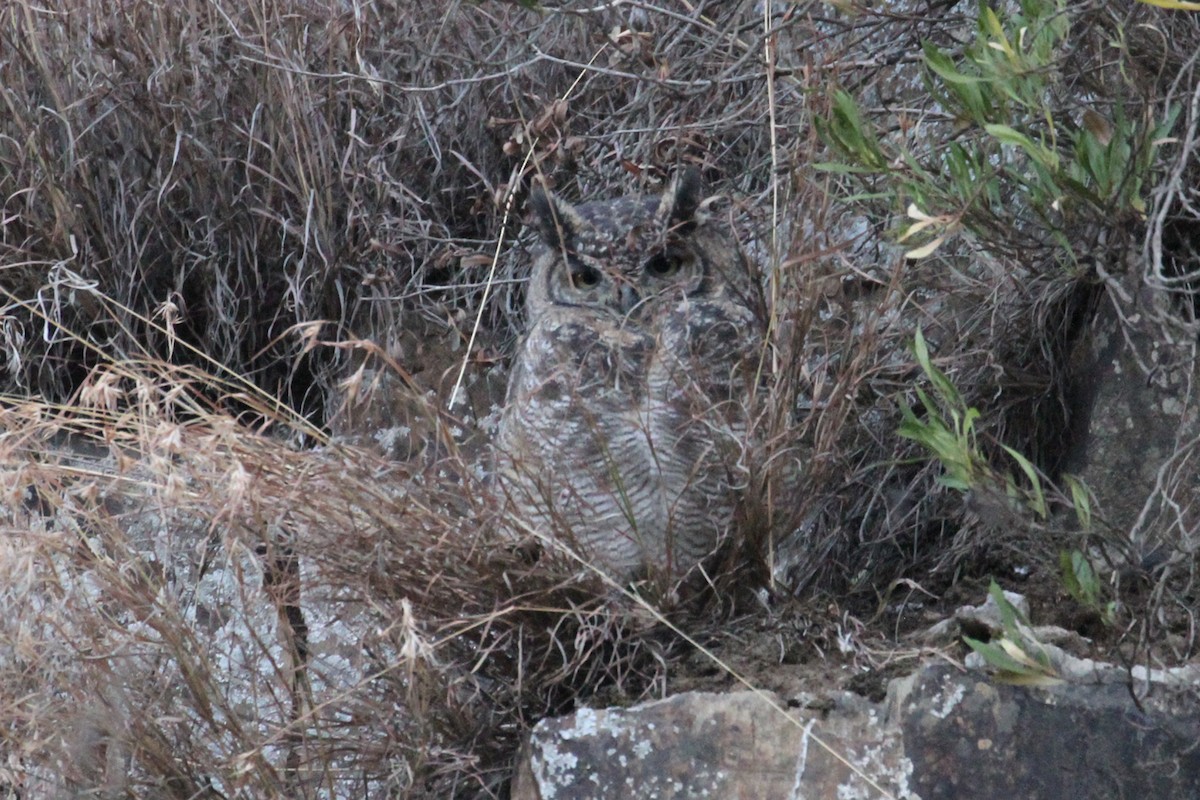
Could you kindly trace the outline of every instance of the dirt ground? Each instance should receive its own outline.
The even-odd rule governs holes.
[[[751,687],[775,692],[794,706],[820,709],[830,693],[847,691],[880,703],[886,696],[888,681],[911,673],[927,661],[944,661],[959,665],[972,650],[962,641],[963,634],[986,638],[987,632],[956,626],[937,634],[930,629],[955,615],[956,610],[986,602],[991,577],[962,578],[931,593],[903,586],[887,603],[840,603],[834,598],[786,599],[762,612],[735,618],[699,643],[707,652],[695,647],[673,667],[668,679],[669,692],[719,692]],[[1030,623],[1039,630],[1052,629],[1053,643],[1075,657],[1116,664],[1151,663],[1161,666],[1178,666],[1185,661],[1189,619],[1184,611],[1165,616],[1161,636],[1148,647],[1139,645],[1134,632],[1138,624],[1126,615],[1107,625],[1096,610],[1085,607],[1064,590],[1061,574],[1035,569],[1019,577],[1010,567],[999,581],[1003,589],[1022,595],[1030,604]]]

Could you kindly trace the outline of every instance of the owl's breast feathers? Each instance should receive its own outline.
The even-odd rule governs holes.
[[[537,322],[524,341],[519,360],[521,372],[515,395],[510,390],[509,403],[541,402],[562,406],[564,413],[579,403],[593,403],[607,393],[616,393],[630,401],[644,394],[646,370],[656,343],[654,337],[635,325],[599,324],[589,315],[574,314],[569,320],[552,313]]]

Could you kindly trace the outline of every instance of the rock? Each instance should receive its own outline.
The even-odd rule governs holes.
[[[513,800],[537,800],[630,797],[663,799],[693,797],[734,798],[974,798],[1193,798],[1200,795],[1200,706],[1194,685],[1180,683],[1177,676],[1141,685],[1140,700],[1108,670],[1109,682],[1034,688],[991,684],[984,674],[936,664],[890,683],[888,701],[877,706],[848,693],[837,694],[824,712],[787,711],[778,697],[768,693],[685,694],[627,709],[582,709],[567,717],[542,721],[534,729],[518,761]]]
[[[990,684],[978,674],[963,674],[949,667],[932,667],[905,680],[894,701],[906,757],[912,761],[911,790],[923,800],[942,798],[1067,798],[1194,798],[1200,795],[1200,754],[1193,746],[1200,737],[1200,708],[1194,691],[1171,690],[1159,684],[1138,707],[1125,684],[1066,684],[1042,689]]]
[[[1117,300],[1103,301],[1088,331],[1075,348],[1071,358],[1072,382],[1066,398],[1072,419],[1071,441],[1062,470],[1080,476],[1094,494],[1100,509],[1092,512],[1132,542],[1135,565],[1152,566],[1166,559],[1166,553],[1177,547],[1192,552],[1194,534],[1178,538],[1190,526],[1178,524],[1174,509],[1194,507],[1198,494],[1197,481],[1172,476],[1177,461],[1200,435],[1200,410],[1190,398],[1200,369],[1195,354],[1195,328],[1179,322],[1168,291],[1133,279],[1145,271],[1139,266],[1109,285]]]
[[[953,617],[963,631],[977,638],[1003,635],[1003,620],[1000,606],[990,592],[984,603],[976,606],[966,606],[956,609]],[[1030,604],[1023,595],[1005,590],[1003,594],[1008,603],[1028,620],[1030,613]]]
[[[906,782],[907,764],[898,738],[874,719],[878,711],[852,694],[840,695],[829,718],[787,711],[775,694],[747,691],[727,694],[689,693],[627,709],[582,709],[568,717],[541,721],[535,728],[521,758],[513,792],[514,800],[536,800],[632,797],[643,798],[759,798],[810,797],[864,798],[880,796],[879,785],[898,797]]]

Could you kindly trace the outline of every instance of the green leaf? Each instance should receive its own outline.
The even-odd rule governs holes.
[[[814,169],[819,171],[844,174],[875,174],[878,170],[860,166],[850,165],[838,162],[819,162],[809,165]]]
[[[1075,577],[1083,597],[1093,603],[1099,599],[1100,589],[1094,570],[1084,554],[1074,550],[1071,554],[1071,563],[1072,573]]]
[[[1037,470],[1027,458],[1013,448],[1003,445],[1003,449],[1016,461],[1030,482],[1033,495],[1031,505],[1034,511],[1043,519],[1047,518],[1048,510],[1044,493]]]
[[[964,641],[984,658],[986,662],[996,670],[994,677],[998,682],[1029,686],[1038,685],[1043,686],[1060,684],[1064,681],[1058,676],[1044,653],[1036,649],[1031,651],[1030,646],[1012,639],[1006,635],[998,640],[986,643],[964,636]]]
[[[1152,142],[1166,138],[1170,135],[1182,110],[1182,106],[1177,103],[1173,103],[1169,108],[1165,119],[1151,132],[1150,137]]]
[[[834,90],[832,97],[832,117],[830,121],[830,133],[845,151],[857,158],[862,164],[875,169],[883,169],[887,162],[871,132],[864,123],[857,105],[853,98],[843,90]]]
[[[1073,475],[1063,474],[1063,480],[1067,485],[1071,494],[1073,506],[1080,524],[1084,531],[1091,531],[1092,515],[1090,500],[1090,493],[1085,484]]]
[[[1008,654],[1004,649],[994,642],[983,642],[964,635],[963,640],[971,649],[980,654],[989,665],[996,669],[1014,673],[1026,672],[1029,668]]]
[[[992,580],[989,586],[989,594],[997,604],[1005,630],[1017,631],[1017,622],[1027,625],[1029,624],[1022,613],[1007,599],[1002,589],[996,581]]]
[[[1005,38],[1004,30],[994,10],[986,6],[981,7],[980,21],[981,27],[987,32],[994,36],[1003,39]]]
[[[1082,597],[1082,588],[1073,566],[1073,557],[1076,551],[1069,552],[1065,550],[1059,552],[1059,560],[1060,570],[1065,590],[1073,598],[1078,599]]]
[[[1051,170],[1057,170],[1059,163],[1058,155],[1040,144],[1034,142],[1028,137],[1007,125],[995,124],[985,124],[984,127],[987,132],[1002,143],[1019,147],[1038,163]]]
[[[928,67],[941,78],[953,84],[975,84],[980,82],[981,78],[965,75],[958,71],[950,58],[933,44],[928,41],[922,42],[923,57]]]
[[[1150,5],[1170,10],[1193,11],[1200,11],[1200,3],[1187,0],[1140,0],[1140,2]]]
[[[928,372],[931,367],[929,357],[927,344],[923,334],[922,328],[918,325],[915,331],[914,337],[913,348],[914,355],[918,363],[925,372]]]
[[[943,486],[956,491],[966,492],[972,489],[972,483],[965,478],[952,476],[948,474],[944,474],[936,477],[936,482]]]

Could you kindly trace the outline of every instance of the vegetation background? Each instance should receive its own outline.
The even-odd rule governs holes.
[[[13,0],[0,7],[0,464],[0,792],[12,797],[503,796],[519,737],[538,719],[585,702],[628,702],[774,665],[868,692],[929,649],[911,636],[994,577],[1037,598],[1058,623],[1092,637],[1092,654],[1129,663],[1175,664],[1195,657],[1197,497],[1196,327],[1200,13],[1177,2],[719,2],[605,3]],[[734,548],[703,598],[631,597],[551,550],[537,561],[499,535],[487,483],[486,439],[503,395],[506,360],[520,331],[527,239],[521,232],[522,202],[535,175],[572,200],[651,191],[681,165],[698,165],[757,269],[767,321],[766,378],[747,406],[756,424],[752,484]],[[1166,373],[1177,411],[1145,425],[1165,427],[1170,445],[1141,457],[1154,480],[1134,499],[1107,496],[1090,475],[1072,477],[1095,431],[1084,364],[1109,339],[1135,353],[1168,353],[1169,362],[1141,361],[1147,384]]]

